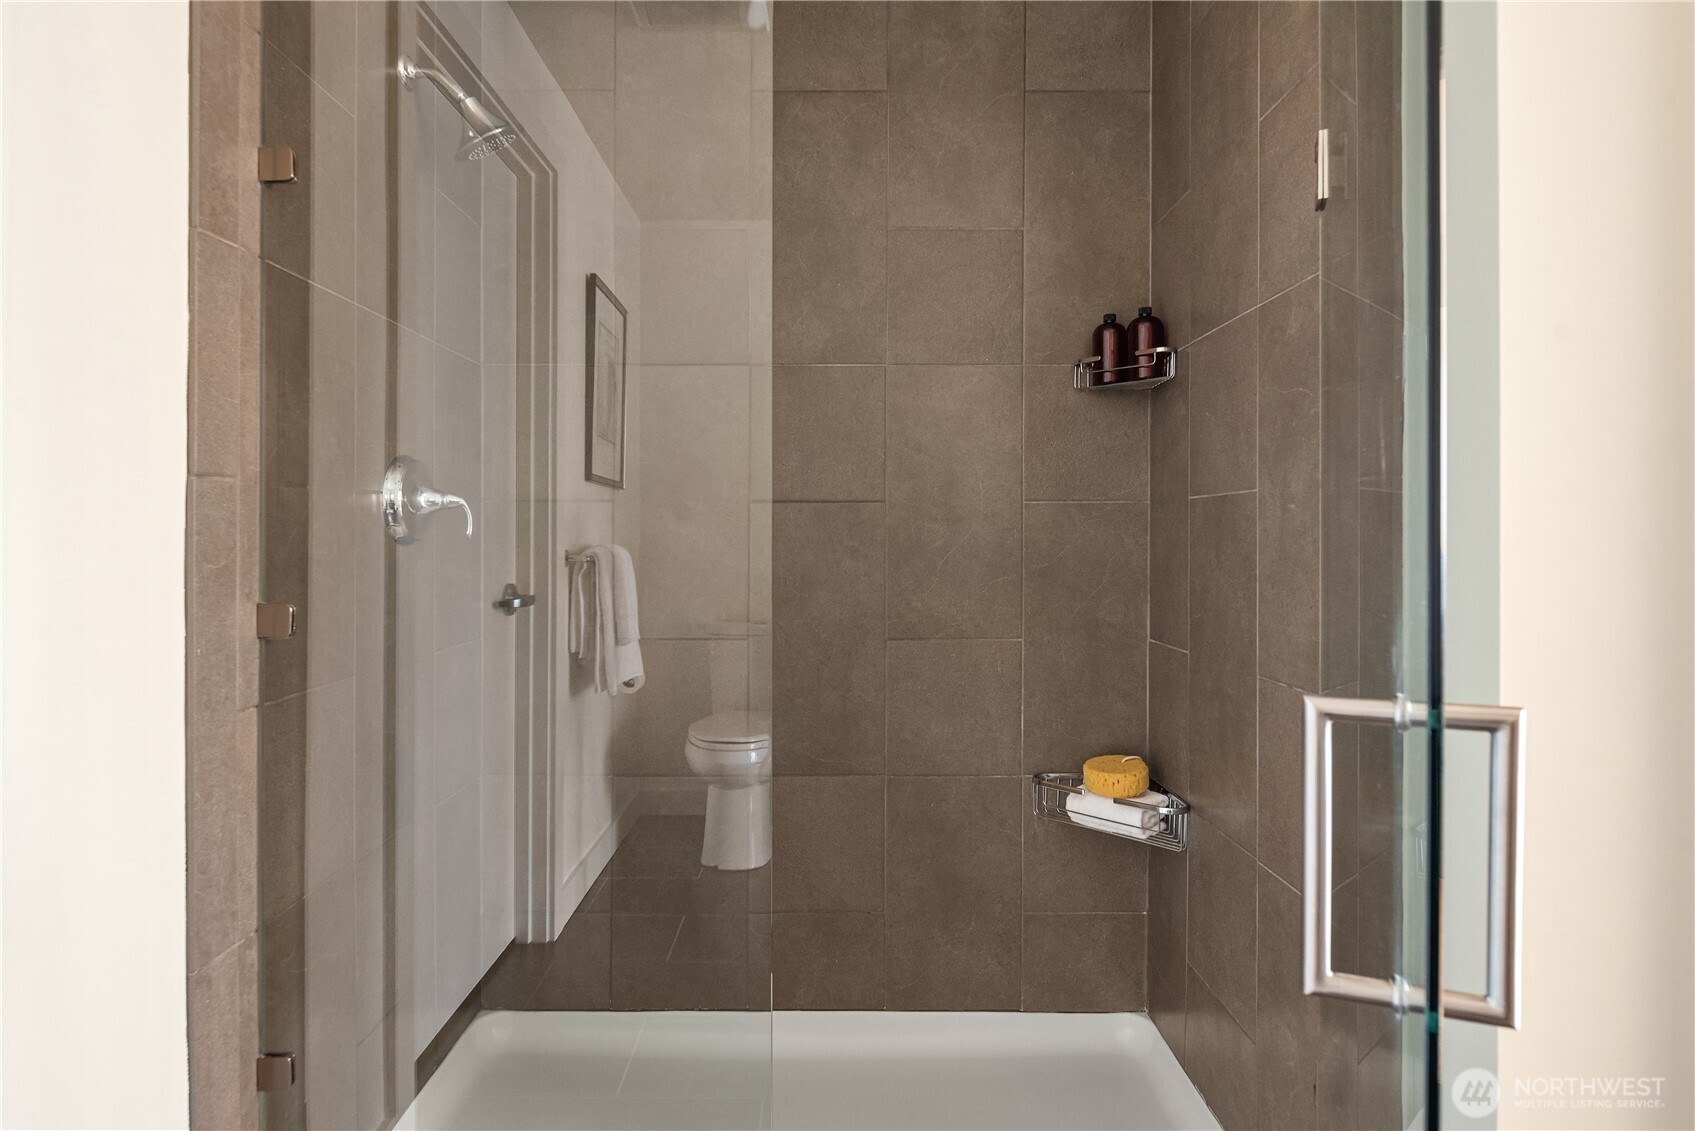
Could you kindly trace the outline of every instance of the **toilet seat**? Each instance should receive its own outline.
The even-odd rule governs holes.
[[[744,711],[728,711],[714,714],[690,725],[688,729],[688,741],[693,745],[707,749],[744,750],[770,746],[770,717],[764,714]]]
[[[710,779],[739,779],[768,777],[770,760],[769,716],[743,711],[721,712],[690,725],[685,752],[693,772]]]

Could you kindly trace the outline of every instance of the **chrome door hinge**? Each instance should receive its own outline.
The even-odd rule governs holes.
[[[258,151],[258,180],[262,183],[295,183],[298,179],[294,150],[286,145],[273,147],[261,147]]]
[[[294,636],[297,628],[297,614],[295,605],[283,603],[261,603],[256,606],[256,635],[261,639],[286,639]]]
[[[295,1084],[295,1058],[293,1053],[267,1053],[256,1058],[256,1091],[263,1093],[285,1091]]]

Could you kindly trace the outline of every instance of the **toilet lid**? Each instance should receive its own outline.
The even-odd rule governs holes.
[[[742,711],[720,712],[689,726],[689,739],[701,745],[718,746],[743,746],[769,743],[770,719],[766,714]]]

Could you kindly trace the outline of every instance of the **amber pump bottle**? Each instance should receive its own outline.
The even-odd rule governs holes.
[[[1095,329],[1093,338],[1094,352],[1100,359],[1098,384],[1116,383],[1128,379],[1133,374],[1117,370],[1131,363],[1129,355],[1129,336],[1124,325],[1118,323],[1116,314],[1108,313],[1103,316],[1102,323]]]
[[[1166,345],[1165,329],[1161,320],[1154,316],[1151,307],[1139,307],[1137,318],[1131,323],[1127,334],[1133,351],[1134,377],[1139,380],[1151,378],[1160,375],[1161,367],[1152,351]]]

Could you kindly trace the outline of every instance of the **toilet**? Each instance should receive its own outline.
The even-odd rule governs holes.
[[[744,711],[723,711],[690,725],[684,754],[692,771],[708,782],[702,864],[726,870],[749,870],[765,866],[771,855],[771,746],[769,715]]]

